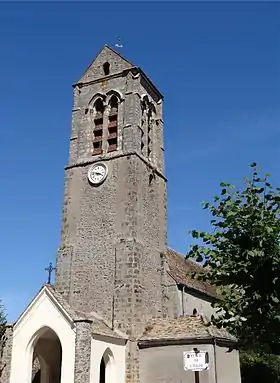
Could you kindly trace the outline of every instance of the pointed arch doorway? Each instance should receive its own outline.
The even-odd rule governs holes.
[[[62,350],[61,344],[59,339],[57,335],[51,328],[45,327],[39,333],[34,342],[33,349],[32,378],[31,383],[60,383],[61,379],[61,372]]]

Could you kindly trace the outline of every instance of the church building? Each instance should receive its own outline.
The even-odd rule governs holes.
[[[225,331],[208,324],[207,319],[214,313],[210,303],[219,298],[215,288],[203,282],[191,279],[188,272],[201,269],[200,265],[189,260],[168,247],[166,223],[167,210],[166,181],[164,163],[163,116],[163,96],[143,71],[106,44],[73,88],[74,96],[68,162],[65,168],[65,183],[60,246],[57,253],[55,283],[44,285],[15,323],[7,326],[5,344],[1,359],[1,383],[240,383],[239,356],[235,338]]]

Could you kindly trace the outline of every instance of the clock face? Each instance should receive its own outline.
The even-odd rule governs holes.
[[[102,163],[98,163],[91,166],[88,172],[88,178],[91,184],[98,185],[102,183],[106,178],[107,177],[108,169],[106,165]]]

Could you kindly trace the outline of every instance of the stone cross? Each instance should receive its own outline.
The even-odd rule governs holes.
[[[44,270],[48,272],[48,282],[46,283],[50,284],[51,283],[51,279],[52,273],[55,269],[56,271],[56,268],[52,266],[52,265],[51,261],[48,268],[44,268],[46,269]]]

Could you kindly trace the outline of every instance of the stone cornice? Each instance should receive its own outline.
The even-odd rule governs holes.
[[[74,83],[72,86],[74,88],[78,87],[79,89],[84,87],[87,86],[101,82],[109,80],[115,78],[122,77],[124,72],[125,71],[121,71],[111,75],[105,76],[98,78],[98,79],[81,82]]]
[[[87,159],[81,160],[73,164],[68,164],[70,165],[65,166],[65,170],[71,169],[73,168],[86,166],[93,163],[102,161],[104,162],[123,157],[131,156],[135,155],[136,156],[144,162],[153,172],[166,181],[167,181],[167,179],[162,172],[157,169],[153,164],[146,159],[146,158],[136,151],[126,152],[119,151],[109,155],[108,154],[96,156]]]
[[[157,103],[161,103],[163,99],[163,95],[161,93],[147,76],[142,70],[140,67],[134,67],[128,68],[123,70],[123,71],[110,75],[101,77],[97,79],[88,81],[74,83],[71,87],[80,89],[86,86],[87,86],[101,82],[120,77],[126,77],[128,73],[132,72],[131,73],[135,76],[132,78],[137,79],[140,75],[147,84],[151,89],[158,97]]]

